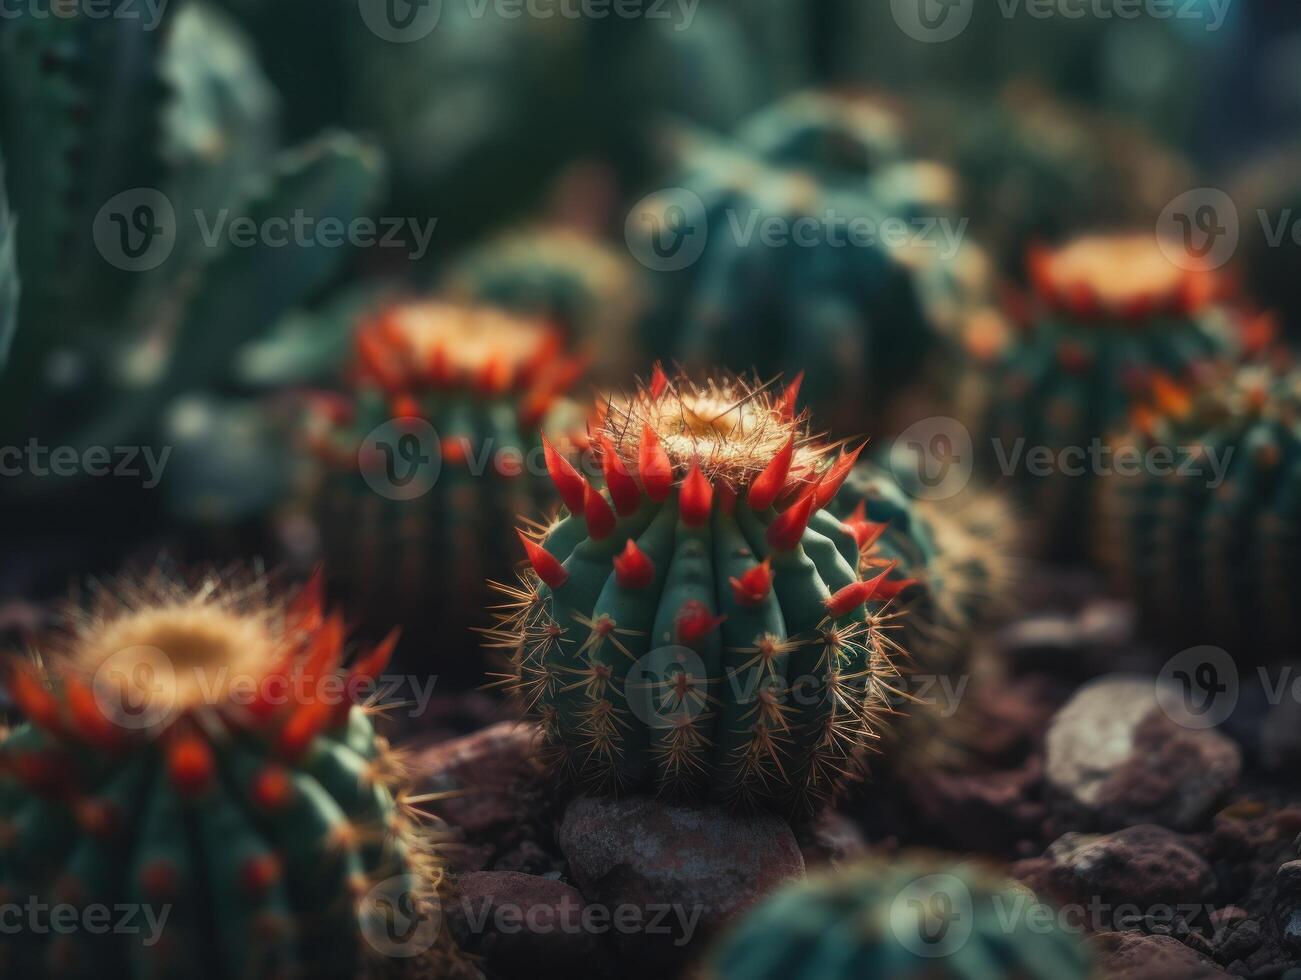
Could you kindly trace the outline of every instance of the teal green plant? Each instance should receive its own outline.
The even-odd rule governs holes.
[[[1292,597],[1301,561],[1301,374],[1263,364],[1238,369],[1196,391],[1166,389],[1156,403],[1135,412],[1132,426],[1114,440],[1114,451],[1139,462],[1101,481],[1096,490],[1099,532],[1095,553],[1118,591],[1135,599],[1143,625],[1165,643],[1219,644],[1244,662],[1267,662],[1291,655],[1301,634],[1301,622]]]
[[[1042,522],[1045,552],[1060,556],[1079,556],[1089,532],[1087,511],[1096,468],[1090,464],[1111,434],[1128,425],[1131,410],[1148,398],[1155,386],[1167,383],[1187,384],[1255,341],[1235,313],[1217,302],[1218,281],[1210,272],[1198,272],[1193,256],[1180,256],[1174,244],[1138,233],[1131,235],[1086,237],[1054,251],[1035,252],[1031,259],[1034,296],[1029,328],[997,357],[991,374],[986,432],[993,444],[983,459],[992,468],[1014,466],[1014,484],[1024,492],[1035,520]],[[1033,469],[1045,465],[1030,453],[1051,453],[1047,472]]]
[[[764,375],[805,373],[804,395],[821,418],[853,432],[870,420],[877,429],[883,411],[897,395],[922,382],[949,345],[952,322],[936,316],[949,280],[930,271],[951,259],[940,221],[954,215],[954,181],[944,168],[912,159],[901,121],[889,104],[867,97],[808,92],[786,98],[749,119],[730,140],[683,133],[674,142],[679,171],[666,182],[673,186],[643,201],[627,224],[635,254],[652,269],[665,299],[645,324],[647,348],[691,367],[727,366]]]
[[[575,470],[557,450],[549,449],[546,462],[566,509],[551,523],[521,532],[528,560],[517,586],[501,587],[508,599],[490,639],[514,658],[503,683],[517,692],[541,726],[562,775],[587,791],[609,793],[649,790],[684,798],[714,798],[747,805],[803,812],[830,798],[855,771],[876,732],[877,715],[892,674],[892,601],[899,588],[884,569],[867,579],[860,573],[861,529],[845,526],[824,509],[850,471],[857,453],[832,458],[836,448],[811,436],[806,417],[795,414],[793,390],[781,393],[723,374],[699,383],[657,372],[648,384],[625,398],[610,399],[593,440],[604,490]]]
[[[873,859],[840,871],[786,886],[741,919],[708,956],[703,973],[712,980],[780,980],[784,978],[817,977],[821,980],[880,977],[908,980],[996,980],[1011,977],[1029,980],[1087,980],[1093,975],[1091,959],[1080,936],[1069,931],[1024,887],[971,864],[952,864],[938,858],[906,857],[895,860]]]
[[[64,636],[43,651],[42,665],[18,660],[10,673],[9,690],[26,720],[0,741],[0,892],[7,901],[69,907],[89,918],[97,907],[138,909],[139,929],[7,929],[0,937],[0,968],[7,976],[256,978],[302,975],[344,978],[470,976],[449,941],[435,932],[441,871],[434,840],[405,796],[401,764],[360,704],[388,662],[391,640],[347,661],[342,619],[323,610],[319,578],[286,604],[259,584],[211,578],[194,590],[152,579],[144,585],[107,589]],[[411,946],[400,950],[387,903],[400,903],[411,925]]]
[[[972,491],[955,500],[935,501],[914,497],[887,469],[868,463],[857,464],[828,506],[828,511],[872,544],[863,550],[862,565],[864,577],[872,574],[872,569],[891,568],[888,580],[901,584],[900,605],[908,614],[902,618],[902,646],[909,651],[915,671],[955,673],[967,662],[974,635],[1009,612],[1016,578],[1013,521],[1006,505],[996,494]]]
[[[352,355],[343,372],[344,390],[316,401],[309,413],[304,434],[319,465],[310,505],[320,531],[329,576],[351,596],[350,610],[401,625],[409,636],[433,629],[445,648],[474,650],[468,627],[483,624],[477,617],[484,604],[484,578],[508,576],[516,546],[513,531],[517,515],[545,506],[552,498],[542,474],[542,436],[545,431],[562,444],[567,433],[582,433],[583,417],[564,396],[583,372],[582,362],[568,354],[561,332],[544,322],[497,309],[442,300],[393,301],[355,324]],[[387,474],[400,461],[389,458],[405,435],[429,461],[417,481],[402,486]],[[455,660],[469,668],[474,657]]]
[[[295,218],[351,220],[364,211],[381,181],[382,161],[372,149],[343,133],[326,134],[306,146],[276,151],[275,99],[239,33],[222,16],[197,1],[167,4],[155,30],[145,18],[100,17],[81,11],[67,17],[23,17],[8,22],[0,37],[0,140],[8,196],[17,211],[16,253],[23,292],[2,400],[6,439],[75,446],[148,444],[160,438],[156,425],[177,395],[197,391],[236,391],[235,355],[243,345],[330,284],[344,255],[340,248],[279,247],[260,234],[251,247],[237,247],[221,229]],[[148,234],[138,242],[126,235],[142,217]],[[147,243],[138,266],[131,255]]]

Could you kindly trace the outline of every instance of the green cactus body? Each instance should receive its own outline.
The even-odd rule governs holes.
[[[1003,503],[991,494],[943,504],[912,497],[887,470],[865,462],[856,466],[828,506],[828,512],[854,530],[863,543],[862,575],[872,575],[872,570],[892,566],[888,580],[904,584],[899,603],[908,614],[902,618],[901,645],[910,652],[917,670],[955,673],[966,663],[973,632],[993,622],[1007,608],[1012,579],[1011,520]]]
[[[17,268],[16,239],[14,223],[5,192],[4,169],[3,157],[0,157],[0,372],[4,368],[17,324],[18,305],[21,289]]]
[[[808,93],[786,99],[749,120],[730,143],[691,135],[680,140],[681,169],[671,188],[648,199],[628,220],[637,255],[659,276],[667,298],[658,312],[646,319],[648,346],[690,366],[728,365],[762,374],[806,372],[805,393],[816,411],[832,425],[861,426],[864,412],[876,412],[921,378],[944,338],[927,310],[936,297],[925,297],[918,271],[939,260],[939,244],[916,234],[927,227],[910,223],[919,213],[937,217],[950,214],[944,169],[904,159],[900,125],[887,107],[868,99]],[[888,234],[890,219],[903,226],[902,243]],[[939,289],[944,279],[931,277],[926,288]]]
[[[1290,597],[1301,566],[1301,376],[1252,365],[1190,396],[1171,392],[1155,412],[1139,412],[1138,427],[1115,439],[1116,452],[1129,454],[1124,468],[1098,485],[1099,538],[1097,556],[1117,587],[1134,597],[1147,628],[1167,641],[1220,645],[1244,662],[1268,662],[1291,654],[1301,633],[1301,620]]]
[[[1214,283],[1207,274],[1183,270],[1162,250],[1174,244],[1157,242],[1151,235],[1084,238],[1058,251],[1032,255],[1038,309],[1030,331],[1006,350],[995,368],[987,432],[993,442],[983,461],[991,467],[1014,467],[1012,475],[1046,529],[1047,550],[1055,556],[1078,556],[1089,529],[1085,516],[1096,468],[1093,463],[1108,437],[1128,425],[1130,413],[1157,386],[1188,383],[1240,349],[1246,338],[1228,311],[1211,303]]]
[[[806,976],[830,980],[870,977],[888,977],[909,980],[987,980],[1012,976],[1026,980],[1086,980],[1093,975],[1091,960],[1080,938],[1063,927],[1051,910],[1039,906],[1032,892],[1013,882],[1004,881],[972,865],[951,865],[930,859],[905,858],[896,863],[873,861],[785,887],[745,916],[718,944],[705,963],[704,975],[715,980],[781,980]]]
[[[572,228],[543,226],[514,232],[467,252],[449,271],[442,285],[449,295],[469,302],[486,303],[548,322],[563,332],[571,344],[591,360],[593,377],[598,380],[623,379],[632,371],[636,347],[633,327],[643,305],[643,287],[628,259],[598,240]]]
[[[658,374],[632,398],[610,402],[596,439],[606,489],[599,491],[552,450],[546,460],[567,510],[547,528],[524,539],[529,561],[493,640],[514,653],[514,685],[543,727],[565,774],[592,792],[652,789],[677,797],[710,797],[782,809],[804,809],[832,795],[871,739],[883,681],[892,671],[882,630],[896,589],[884,574],[865,581],[859,574],[860,545],[855,533],[823,510],[853,464],[855,453],[830,461],[831,447],[810,438],[804,420],[793,417],[793,392],[782,398],[727,376],[700,385]]]
[[[431,301],[395,305],[360,324],[355,335],[355,357],[349,371],[352,394],[322,401],[311,416],[308,437],[322,465],[313,503],[327,566],[359,610],[401,624],[409,635],[423,624],[436,628],[443,644],[473,649],[469,625],[481,625],[474,615],[483,606],[484,576],[506,577],[514,559],[516,514],[534,512],[550,499],[546,482],[531,475],[542,471],[541,434],[548,425],[564,429],[574,409],[561,397],[580,373],[580,363],[567,357],[559,333],[543,323],[490,308]],[[411,460],[397,455],[404,439],[418,450],[420,474],[410,483],[404,482]]]
[[[436,915],[437,863],[410,807],[394,796],[399,765],[356,701],[383,668],[393,644],[385,643],[344,666],[342,620],[321,610],[319,579],[287,605],[270,602],[262,589],[210,581],[194,592],[149,587],[87,617],[41,671],[24,661],[14,666],[10,691],[28,720],[0,743],[0,886],[7,901],[77,909],[135,909],[131,929],[23,929],[0,936],[0,968],[9,976],[221,978],[337,977],[457,975],[459,966],[449,947],[426,930],[403,951],[387,945],[381,900],[407,898],[412,916]]]

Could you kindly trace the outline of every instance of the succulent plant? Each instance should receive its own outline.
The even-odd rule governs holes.
[[[1025,254],[1037,244],[1061,242],[1088,229],[1111,227],[1151,227],[1169,202],[1194,185],[1191,166],[1172,149],[1157,142],[1141,128],[1054,98],[1034,85],[1016,84],[1007,87],[1000,96],[921,101],[910,116],[916,123],[916,140],[929,154],[951,165],[962,179],[961,213],[971,219],[972,234],[988,248],[1002,273],[1018,281],[1025,275]]]
[[[347,375],[348,393],[318,399],[309,413],[307,436],[322,471],[313,502],[328,570],[345,586],[357,609],[402,625],[409,633],[425,623],[452,647],[461,638],[473,650],[470,634],[456,627],[477,623],[485,576],[506,576],[514,559],[516,514],[532,512],[551,499],[550,486],[542,477],[541,435],[545,428],[564,436],[573,407],[562,397],[582,373],[583,363],[567,354],[560,332],[544,322],[495,309],[440,300],[418,300],[393,304],[359,322]]]
[[[1145,624],[1165,642],[1220,645],[1245,662],[1265,662],[1292,654],[1301,635],[1301,623],[1291,597],[1301,563],[1301,375],[1263,364],[1244,367],[1195,392],[1165,386],[1154,404],[1136,409],[1132,427],[1114,440],[1118,471],[1098,485],[1099,528],[1096,553],[1117,587],[1134,598]]]
[[[78,10],[65,17],[25,16],[8,21],[0,37],[0,137],[8,196],[17,213],[16,259],[24,290],[0,406],[7,440],[73,446],[150,444],[159,438],[155,425],[178,394],[234,388],[234,355],[246,342],[329,283],[345,254],[342,248],[281,247],[259,234],[251,247],[239,247],[222,230],[250,220],[261,229],[269,219],[351,220],[364,210],[380,181],[381,161],[372,150],[345,134],[328,134],[309,145],[277,154],[275,147],[275,100],[241,37],[222,15],[195,1],[161,6],[161,23]]]
[[[969,864],[950,864],[935,858],[907,857],[891,863],[876,859],[840,871],[786,886],[745,916],[716,946],[705,965],[704,975],[719,980],[775,980],[787,977],[814,976],[828,980],[871,977],[983,980],[999,978],[1086,980],[1093,975],[1090,958],[1080,938],[1047,915],[1027,888]]]
[[[636,349],[634,326],[642,309],[644,288],[627,256],[577,229],[547,225],[510,232],[465,254],[450,268],[442,286],[449,295],[470,302],[486,303],[547,321],[564,333],[570,344],[591,359],[594,378],[624,378],[631,372]]]
[[[858,532],[865,542],[861,562],[863,576],[871,576],[874,569],[892,566],[888,579],[900,587],[899,602],[904,611],[900,644],[908,651],[918,671],[953,673],[966,663],[972,634],[1008,611],[1013,588],[1012,521],[1005,503],[992,493],[974,493],[967,498],[942,503],[913,497],[888,470],[867,462],[856,465],[827,507],[829,513]]]
[[[1060,555],[1078,554],[1088,528],[1084,519],[1092,483],[1089,454],[1128,420],[1131,409],[1149,395],[1154,384],[1186,383],[1254,340],[1227,308],[1216,305],[1216,280],[1207,272],[1197,271],[1190,255],[1177,264],[1166,252],[1175,248],[1149,234],[1085,237],[1057,250],[1031,253],[1034,307],[1028,331],[1005,349],[993,374],[988,433],[995,442],[986,462],[1005,469],[1013,465],[1018,483],[1027,493],[1035,515],[1055,539],[1047,550]],[[1051,450],[1050,474],[1032,471],[1030,451]]]
[[[681,168],[668,189],[647,199],[628,219],[635,252],[656,274],[667,298],[658,313],[647,318],[647,346],[692,368],[720,364],[769,376],[780,371],[806,373],[805,393],[821,418],[856,430],[900,392],[919,381],[944,343],[943,324],[929,315],[945,279],[929,273],[935,263],[946,261],[939,220],[950,214],[952,183],[945,169],[909,159],[901,123],[889,105],[871,98],[807,92],[789,97],[752,117],[730,141],[687,134],[676,141]],[[936,218],[934,223],[915,224],[918,215]]]
[[[37,663],[18,660],[10,676],[10,695],[27,719],[0,743],[0,891],[11,901],[70,906],[89,916],[93,908],[153,910],[153,928],[6,931],[0,938],[0,968],[9,976],[269,978],[290,975],[334,977],[458,975],[457,956],[433,931],[440,872],[432,838],[403,794],[400,761],[376,733],[362,703],[386,663],[392,640],[347,658],[342,618],[323,609],[319,578],[287,602],[273,597],[262,583],[211,577],[192,590],[155,576],[136,586],[106,589]],[[407,916],[432,923],[404,951],[388,945],[385,899],[404,902]]]
[[[713,797],[748,805],[800,811],[832,796],[875,735],[875,713],[891,676],[891,601],[900,589],[887,567],[865,580],[858,567],[869,529],[843,525],[825,509],[853,467],[857,452],[831,458],[836,448],[809,435],[807,419],[794,411],[795,389],[782,393],[723,374],[700,383],[658,372],[631,396],[609,400],[593,440],[605,487],[599,490],[549,445],[545,458],[566,509],[552,523],[520,532],[527,555],[518,587],[500,587],[508,598],[490,641],[512,653],[512,668],[504,680],[540,720],[562,774],[586,790],[609,793],[646,788],[679,797]]]

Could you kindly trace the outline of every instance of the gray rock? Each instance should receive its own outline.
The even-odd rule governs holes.
[[[1237,784],[1241,768],[1241,753],[1235,743],[1214,731],[1178,725],[1163,712],[1157,700],[1155,680],[1114,674],[1085,685],[1055,716],[1046,735],[1046,775],[1057,816],[1065,826],[1086,829],[1112,830],[1139,823],[1156,823],[1179,830],[1193,830],[1203,825]]]
[[[611,930],[624,955],[645,969],[680,966],[699,953],[702,940],[788,879],[802,877],[806,866],[790,826],[779,817],[767,814],[743,814],[717,807],[676,805],[643,796],[614,800],[580,797],[569,804],[559,829],[559,843],[570,864],[571,875],[587,901],[606,910],[614,922],[621,915],[625,924]]]
[[[524,806],[519,797],[519,787],[536,772],[534,748],[538,733],[532,725],[514,722],[501,722],[460,738],[408,749],[408,762],[420,793],[447,793],[446,798],[435,801],[430,808],[449,823],[464,830],[469,836],[482,836],[520,823]]]
[[[1109,835],[1066,834],[1051,845],[1042,858],[1018,862],[1013,871],[1034,890],[1064,905],[1086,909],[1100,909],[1101,925],[1119,928],[1138,928],[1144,915],[1162,916],[1168,920],[1158,925],[1171,926],[1178,907],[1207,902],[1214,895],[1217,883],[1211,867],[1181,836],[1156,825],[1139,825]]]

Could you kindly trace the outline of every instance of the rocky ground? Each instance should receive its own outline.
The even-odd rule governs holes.
[[[433,732],[406,743],[422,791],[441,795],[427,806],[445,825],[455,890],[444,920],[493,978],[534,977],[578,970],[593,977],[687,975],[722,924],[784,880],[867,854],[922,849],[990,862],[1060,910],[1060,922],[1088,932],[1104,978],[1301,978],[1301,670],[1275,664],[1264,674],[1238,669],[1234,708],[1205,717],[1158,699],[1155,678],[1171,673],[1170,652],[1137,641],[1125,606],[1100,598],[1085,575],[1036,576],[1022,616],[984,643],[966,688],[936,698],[942,719],[902,723],[864,781],[835,809],[800,827],[771,816],[743,816],[647,800],[562,800],[531,760],[533,730],[484,694],[444,697],[432,707]]]

